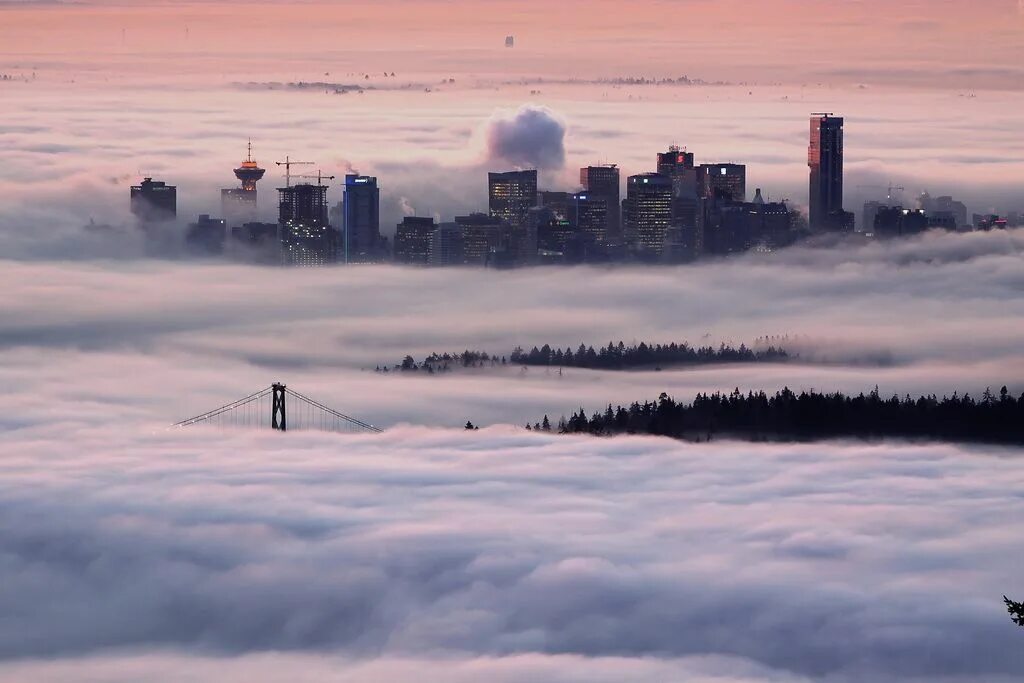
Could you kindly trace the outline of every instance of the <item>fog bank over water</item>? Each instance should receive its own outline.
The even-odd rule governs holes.
[[[0,467],[0,532],[7,570],[0,594],[5,614],[20,615],[0,629],[0,678],[41,680],[96,679],[155,678],[163,671],[191,671],[193,676],[275,680],[289,665],[303,668],[307,680],[480,680],[592,680],[811,681],[1011,680],[1024,661],[999,597],[1019,584],[1023,470],[1016,451],[936,445],[758,445],[731,443],[688,445],[653,438],[589,439],[494,429],[472,432],[402,428],[377,436],[233,433],[202,429],[149,433],[112,424],[96,428],[40,427],[5,445]]]
[[[168,423],[203,412],[280,379],[335,407],[380,424],[460,425],[466,421],[517,424],[578,409],[656,397],[663,389],[685,399],[703,390],[804,388],[866,392],[878,385],[883,394],[981,392],[987,387],[1024,391],[1024,357],[1018,344],[1024,313],[1021,232],[958,234],[931,233],[905,242],[836,248],[805,248],[673,268],[540,268],[509,271],[380,267],[303,270],[140,261],[93,264],[6,262],[0,272],[8,296],[0,305],[1,373],[26,410],[2,418],[14,422],[52,419],[53,411],[92,423],[94,407],[71,399],[75,395],[125,410],[127,419]],[[434,376],[375,374],[375,366],[399,363],[404,356],[472,349],[505,356],[516,346],[600,346],[612,342],[750,343],[768,336],[800,357],[795,363],[621,372],[505,367]]]

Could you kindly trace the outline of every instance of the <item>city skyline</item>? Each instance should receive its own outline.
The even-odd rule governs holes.
[[[466,222],[444,223],[441,214],[417,218],[415,208],[403,205],[403,217],[390,235],[380,227],[381,191],[376,177],[345,173],[343,199],[327,211],[328,193],[335,176],[292,173],[292,166],[317,166],[312,160],[275,162],[285,173],[276,225],[258,221],[255,184],[265,173],[252,158],[252,141],[248,141],[246,162],[234,171],[243,188],[221,190],[223,215],[231,233],[205,213],[190,227],[185,239],[192,254],[223,255],[228,235],[243,248],[227,252],[265,263],[312,265],[394,262],[418,265],[477,265],[509,267],[557,263],[687,263],[706,256],[735,255],[749,250],[772,251],[820,234],[860,235],[869,238],[905,237],[933,229],[952,231],[1003,229],[1024,223],[1019,212],[973,214],[969,223],[966,205],[945,194],[935,199],[926,191],[913,198],[893,196],[907,188],[889,184],[885,201],[866,201],[860,214],[844,209],[844,118],[831,113],[811,114],[807,150],[809,201],[805,208],[787,200],[775,201],[759,186],[748,203],[746,164],[702,162],[695,153],[675,144],[656,154],[653,170],[625,177],[625,198],[618,202],[624,182],[616,163],[580,168],[578,185],[567,190],[540,188],[537,168],[487,172],[487,213],[496,223],[486,226],[486,236],[479,242]],[[132,188],[131,209],[141,226],[175,217],[175,188],[147,177],[142,186]],[[503,135],[522,136],[531,126],[558,124],[548,111],[524,106],[503,129]],[[294,196],[298,192],[317,197],[320,208],[296,217]],[[281,255],[274,255],[274,239],[254,238],[276,234]],[[442,224],[454,227],[455,233],[441,231]],[[535,152],[542,158],[549,152],[542,147]],[[143,206],[152,195],[153,206]]]
[[[1024,177],[1024,17],[1019,0],[376,0],[0,0],[0,448],[0,683],[250,682],[403,683],[1012,683],[1024,666]]]

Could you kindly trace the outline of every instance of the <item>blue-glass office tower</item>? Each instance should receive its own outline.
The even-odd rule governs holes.
[[[345,184],[343,204],[343,226],[342,260],[346,263],[362,263],[379,261],[383,258],[379,225],[379,205],[380,197],[376,177],[348,174],[345,178]]]

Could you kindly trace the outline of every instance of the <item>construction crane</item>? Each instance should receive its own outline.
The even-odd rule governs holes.
[[[890,182],[888,186],[876,185],[858,185],[858,189],[869,188],[879,188],[887,190],[887,201],[891,202],[893,197],[893,190],[903,192],[907,189],[902,186],[895,186]]]
[[[297,175],[292,177],[298,178],[309,179],[317,178],[317,185],[322,185],[322,180],[331,180],[335,179],[335,175],[326,176],[322,175],[322,173],[319,169],[317,175]]]
[[[286,171],[286,187],[290,187],[291,174],[290,172],[291,166],[298,165],[315,165],[315,162],[299,161],[292,161],[288,155],[284,162],[275,162],[276,165],[285,167]]]

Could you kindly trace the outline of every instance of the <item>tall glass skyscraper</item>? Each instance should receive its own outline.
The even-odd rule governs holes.
[[[345,178],[343,209],[344,213],[342,247],[342,260],[346,263],[363,263],[381,260],[380,248],[379,207],[380,196],[376,177],[348,174]]]
[[[528,211],[537,204],[537,172],[536,169],[488,174],[489,213],[493,217],[499,218],[513,227],[520,227],[525,224]]]
[[[627,196],[623,203],[623,217],[626,239],[631,246],[643,253],[658,255],[662,253],[670,223],[673,194],[672,178],[656,173],[647,173],[628,177],[627,183]]]
[[[621,240],[620,170],[613,164],[583,167],[580,171],[580,184],[591,199],[604,199],[607,208],[605,238],[611,240]]]
[[[810,169],[809,192],[809,222],[811,228],[819,230],[833,228],[843,211],[843,118],[822,113],[812,115],[810,122],[810,140],[808,152],[808,164]]]

